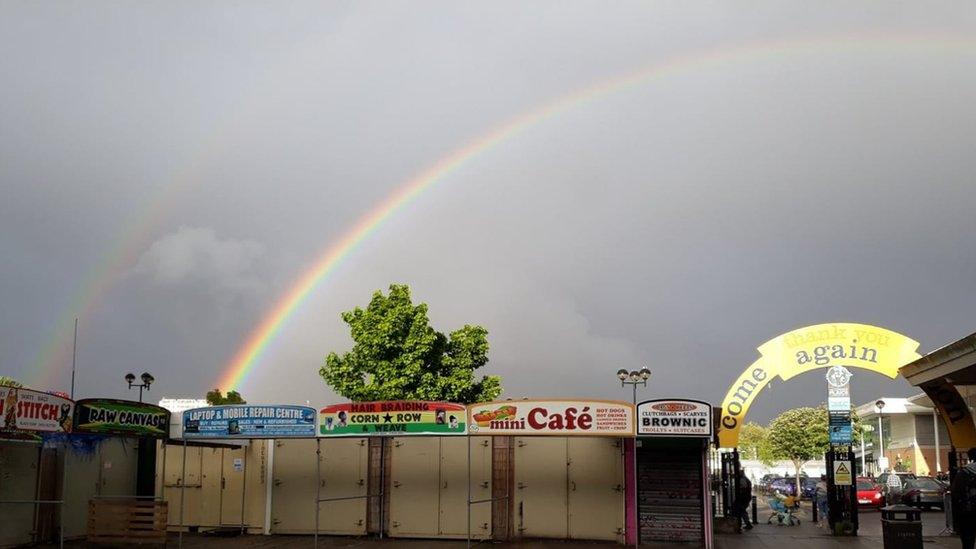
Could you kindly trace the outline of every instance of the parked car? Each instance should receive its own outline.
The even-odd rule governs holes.
[[[877,478],[877,483],[882,487],[884,495],[897,500],[904,491],[905,486],[908,481],[917,478],[915,474],[907,472],[900,472],[892,473],[887,472],[880,474]],[[888,478],[891,474],[895,474],[901,479],[901,490],[891,494],[888,486]]]
[[[817,483],[819,482],[819,479],[809,478],[801,478],[801,497],[811,499],[815,496]]]
[[[901,494],[901,502],[904,504],[919,507],[925,509],[940,508],[944,508],[944,497],[947,490],[945,485],[931,477],[918,477],[908,480],[904,485]]]
[[[879,509],[885,506],[885,502],[883,488],[872,479],[860,476],[857,480],[857,498],[859,507],[871,507]]]
[[[774,480],[782,478],[780,475],[774,474],[765,474],[760,480],[757,487],[760,493],[768,494],[770,491],[770,485]]]
[[[778,492],[786,496],[794,496],[796,493],[796,482],[794,478],[778,478],[771,482],[768,489],[769,493],[773,493]]]

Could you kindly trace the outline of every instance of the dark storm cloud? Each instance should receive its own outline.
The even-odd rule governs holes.
[[[754,347],[787,330],[820,322],[849,321],[879,324],[920,340],[925,351],[971,331],[976,257],[973,250],[975,45],[958,41],[976,24],[973,8],[952,2],[917,6],[786,3],[616,3],[486,4],[482,5],[355,3],[260,5],[137,4],[99,9],[67,3],[10,3],[0,6],[0,129],[0,250],[5,260],[0,275],[0,373],[23,377],[90,272],[122,241],[137,243],[102,300],[82,320],[80,395],[122,395],[113,382],[129,369],[154,372],[157,396],[198,396],[207,389],[266,311],[323,250],[367,211],[414,174],[504,121],[586,85],[694,52],[768,43],[755,53],[685,70],[592,99],[530,128],[464,164],[389,220],[292,316],[243,389],[255,401],[322,402],[334,398],[315,374],[324,354],[351,345],[338,315],[392,282],[410,283],[443,332],[471,322],[489,327],[492,371],[504,375],[508,396],[628,396],[613,383],[615,369],[649,366],[655,373],[647,394],[701,397],[718,403],[730,381],[759,355]],[[766,419],[784,407],[822,401],[823,378],[811,375],[771,387],[753,408],[755,419]],[[906,384],[857,373],[854,400],[910,393]],[[845,46],[784,49],[774,44],[828,36],[846,36]]]

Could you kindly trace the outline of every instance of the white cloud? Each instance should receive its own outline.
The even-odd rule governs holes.
[[[263,244],[252,240],[238,239],[220,239],[212,228],[183,227],[156,240],[141,257],[133,270],[133,274],[150,280],[159,285],[166,286],[190,284],[232,296],[255,291],[263,288],[263,282],[255,270],[265,251]]]

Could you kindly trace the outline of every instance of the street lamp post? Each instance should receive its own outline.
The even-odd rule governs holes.
[[[139,387],[139,402],[142,403],[143,389],[147,391],[149,390],[150,386],[155,380],[153,376],[147,372],[144,372],[141,376],[142,384],[133,384],[137,377],[131,372],[125,375],[125,380],[128,384],[128,388]]]
[[[879,455],[876,461],[880,469],[883,469],[881,466],[884,462],[880,459],[885,457],[883,435],[883,410],[886,404],[883,399],[876,400],[875,406],[878,412],[878,423]],[[879,473],[885,472],[882,470]]]
[[[622,387],[631,385],[633,391],[632,401],[635,407],[634,413],[636,414],[637,396],[637,389],[638,385],[646,388],[651,373],[648,368],[644,367],[637,371],[631,371],[629,372],[625,369],[618,370],[617,375]],[[639,505],[637,505],[638,468],[637,457],[637,442],[635,439],[634,444],[634,458],[633,462],[634,474],[634,481],[635,515],[634,519],[635,531],[634,542],[635,540],[635,547],[639,547]]]

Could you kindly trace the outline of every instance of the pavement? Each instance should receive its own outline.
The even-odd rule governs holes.
[[[826,530],[811,522],[810,506],[805,501],[799,515],[801,521],[799,525],[790,527],[765,523],[770,511],[763,503],[758,506],[759,523],[753,530],[740,534],[716,535],[715,549],[829,549],[838,548],[851,549],[883,547],[880,512],[864,510],[860,513],[860,529],[858,537],[837,537],[829,535]],[[196,534],[183,534],[183,546],[189,549],[214,549],[228,547],[240,549],[289,548],[313,548],[313,536],[269,536],[255,535],[228,537]],[[466,547],[466,541],[386,539],[320,536],[318,546],[326,548],[389,549],[461,549]],[[474,548],[511,549],[607,549],[621,546],[613,543],[552,540],[527,540],[516,542],[485,542],[472,544]],[[923,540],[926,549],[956,549],[961,546],[958,537],[941,535],[945,523],[942,511],[923,512]],[[658,549],[690,549],[688,544],[644,544],[640,546]],[[88,547],[85,542],[67,542],[64,547],[75,548]],[[178,535],[170,534],[168,547],[177,547]]]

